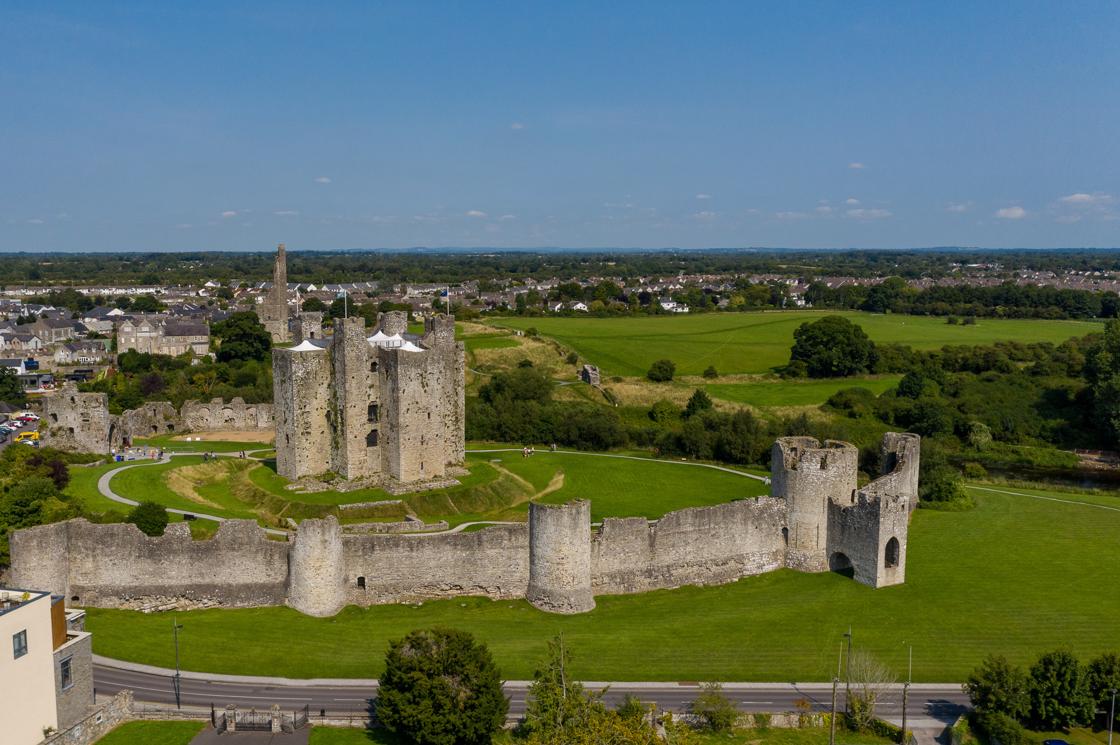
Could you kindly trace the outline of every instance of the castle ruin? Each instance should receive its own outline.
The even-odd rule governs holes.
[[[403,484],[437,484],[449,477],[464,458],[464,344],[455,341],[454,317],[442,316],[427,319],[423,336],[407,334],[407,314],[398,311],[380,314],[376,329],[369,335],[362,317],[335,319],[334,334],[326,344],[306,337],[295,347],[273,349],[274,403],[276,427],[277,472],[291,481],[333,473],[347,480],[365,480],[398,490]]]
[[[117,425],[117,418],[109,413],[107,393],[79,392],[76,384],[71,381],[43,399],[43,420],[45,426],[41,425],[41,445],[71,451],[95,453],[109,453],[111,449],[121,444],[121,433]]]
[[[289,327],[288,289],[286,267],[286,246],[282,243],[278,245],[277,254],[274,264],[272,284],[264,300],[258,308],[258,317],[261,323],[270,334],[274,344],[288,343],[291,339]]]
[[[270,540],[253,521],[225,521],[210,540],[192,541],[186,524],[170,524],[162,537],[147,537],[131,524],[98,525],[79,519],[16,531],[11,538],[11,579],[16,585],[42,587],[69,598],[75,605],[159,610],[167,608],[289,606],[312,616],[331,616],[349,604],[364,606],[471,595],[523,599],[548,612],[577,613],[593,609],[596,596],[635,593],[683,586],[721,584],[785,567],[808,572],[837,571],[873,588],[901,584],[905,579],[909,515],[918,502],[919,436],[890,433],[882,440],[883,475],[860,489],[857,484],[857,449],[848,443],[784,437],[773,445],[772,496],[675,511],[654,522],[640,517],[607,519],[594,531],[588,501],[577,500],[564,505],[531,504],[528,523],[496,525],[476,532],[401,534],[349,534],[333,518],[304,520],[287,543]]]

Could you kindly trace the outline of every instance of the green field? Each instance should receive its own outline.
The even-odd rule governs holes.
[[[474,598],[345,610],[334,618],[310,618],[288,608],[191,611],[176,616],[186,626],[180,638],[185,669],[294,677],[371,677],[379,674],[387,641],[418,627],[445,625],[469,630],[489,644],[506,678],[527,679],[545,652],[546,640],[560,631],[574,653],[573,674],[595,680],[828,680],[843,631],[852,623],[855,642],[902,671],[907,643],[914,644],[914,679],[943,682],[960,680],[988,653],[1003,653],[1016,663],[1029,664],[1041,651],[1068,647],[1084,659],[1119,647],[1120,597],[1111,591],[1120,562],[1120,497],[994,487],[1003,491],[973,490],[979,507],[963,513],[918,510],[912,519],[906,585],[874,590],[834,574],[806,574],[784,570],[721,586],[598,598],[595,612],[568,617],[543,613],[524,602]],[[165,615],[91,608],[87,622],[98,654],[168,667],[175,661]]]
[[[675,361],[679,375],[699,375],[711,364],[720,374],[766,373],[787,363],[795,329],[802,323],[838,313],[818,311],[776,311],[617,318],[569,318],[565,317],[507,318],[494,321],[495,325],[523,330],[532,327],[578,352],[586,360],[599,366],[605,375],[643,376],[653,361],[666,357]],[[902,343],[920,349],[934,349],[948,344],[965,345],[991,344],[997,341],[1059,342],[1101,330],[1100,324],[1080,321],[1016,319],[979,319],[975,325],[949,325],[943,318],[846,312],[841,314],[859,324],[874,341]]]
[[[133,721],[122,724],[98,741],[96,745],[188,745],[191,741],[204,727],[204,723],[200,721]]]
[[[785,380],[770,378],[741,382],[706,384],[703,389],[713,398],[760,407],[795,406],[820,406],[838,391],[855,387],[864,388],[878,395],[896,386],[901,376],[895,375],[869,377],[819,380]]]

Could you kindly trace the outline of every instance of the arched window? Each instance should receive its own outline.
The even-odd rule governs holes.
[[[366,581],[364,576],[359,576],[357,579],[357,586],[361,589],[366,589]]]
[[[788,548],[789,542],[789,531],[788,527],[782,527],[782,535],[784,543]]]
[[[886,568],[893,568],[899,566],[900,554],[900,545],[897,538],[893,537],[886,544],[884,555],[884,564]]]

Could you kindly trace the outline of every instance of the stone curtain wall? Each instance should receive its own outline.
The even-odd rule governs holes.
[[[271,541],[253,520],[225,521],[211,540],[193,541],[186,523],[171,524],[163,537],[150,538],[128,524],[95,525],[81,519],[18,531],[11,537],[12,584],[66,594],[75,604],[150,610],[211,606],[244,607],[286,604],[312,616],[332,616],[347,604],[368,605],[471,595],[526,599],[546,611],[572,613],[593,609],[595,595],[638,593],[656,589],[723,583],[784,567],[823,572],[842,555],[851,565],[856,580],[874,587],[902,583],[905,577],[908,520],[916,495],[919,439],[911,434],[887,440],[884,467],[893,470],[854,493],[847,493],[853,446],[796,439],[780,442],[774,467],[774,496],[676,511],[653,523],[641,518],[606,519],[598,532],[591,531],[589,502],[578,500],[565,505],[530,504],[529,524],[495,526],[476,532],[395,535],[346,533],[334,517],[303,521],[290,542]],[[798,527],[796,518],[809,515],[812,543],[805,552],[791,544]],[[321,352],[300,359],[323,359]]]
[[[268,403],[246,404],[242,398],[234,397],[228,404],[221,398],[214,398],[208,403],[197,401],[188,401],[183,404],[181,411],[182,426],[189,431],[245,431],[268,430],[274,428],[273,405]]]
[[[786,520],[785,501],[772,498],[761,498],[672,512],[653,524],[642,518],[606,519],[592,542],[592,586],[596,594],[626,594],[687,585],[707,585],[731,582],[740,578],[774,570],[785,565],[785,543],[782,530]]]
[[[121,414],[119,420],[122,431],[126,436],[134,438],[178,433],[183,431],[183,426],[179,411],[169,402],[149,402],[136,409],[128,410]]]
[[[186,523],[171,523],[162,537],[148,537],[131,524],[92,524],[82,518],[16,532],[11,538],[12,578],[16,586],[42,587],[66,596],[76,605],[135,608],[148,610],[169,607],[248,607],[284,604],[286,596],[288,544],[269,540],[253,520],[232,520],[223,522],[212,539],[193,541]]]

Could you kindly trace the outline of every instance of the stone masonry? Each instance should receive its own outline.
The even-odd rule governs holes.
[[[273,343],[280,344],[290,342],[287,276],[286,269],[286,252],[285,245],[281,243],[278,247],[273,272],[272,286],[258,309],[259,320],[270,333]]]
[[[42,445],[70,451],[97,453],[109,453],[111,448],[120,446],[121,434],[117,425],[117,419],[108,412],[107,394],[79,392],[75,383],[69,381],[59,390],[45,397],[43,403],[43,417],[39,428]]]
[[[464,347],[454,339],[454,318],[447,316],[428,318],[423,336],[408,335],[406,314],[394,312],[380,314],[375,332],[370,336],[361,317],[336,319],[333,337],[325,346],[306,339],[294,347],[273,349],[274,399],[276,426],[277,471],[291,481],[319,477],[330,472],[348,480],[367,480],[391,487],[446,479],[464,458]]]
[[[884,475],[859,489],[856,480],[856,447],[846,443],[784,437],[774,444],[771,496],[673,512],[652,523],[644,518],[608,518],[596,532],[591,528],[589,503],[580,499],[565,505],[531,504],[528,524],[494,526],[477,532],[409,534],[348,534],[333,517],[303,521],[288,542],[270,540],[253,521],[225,521],[211,540],[193,541],[185,523],[171,524],[162,537],[149,538],[132,525],[98,525],[79,519],[17,531],[11,536],[11,580],[15,585],[47,588],[79,605],[144,609],[286,605],[311,615],[329,617],[350,603],[361,606],[470,595],[498,598],[525,598],[544,611],[580,613],[593,608],[595,595],[626,594],[691,585],[721,584],[784,567],[813,572],[837,571],[875,588],[904,583],[909,515],[918,500],[919,436],[890,433],[882,440]],[[329,358],[320,353],[308,358],[329,369]]]

